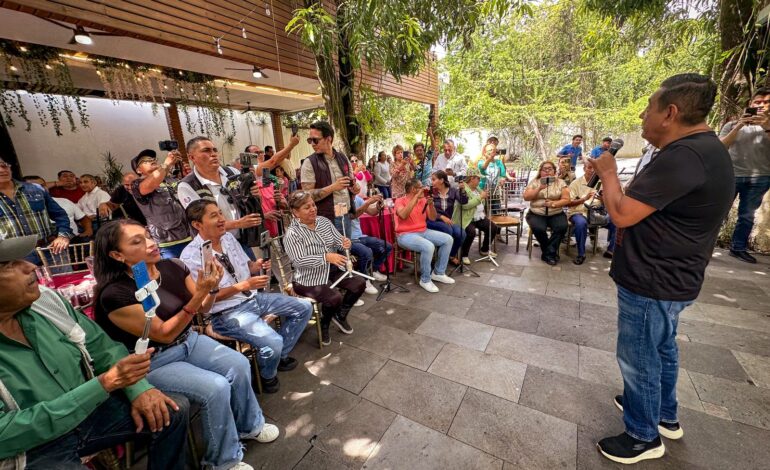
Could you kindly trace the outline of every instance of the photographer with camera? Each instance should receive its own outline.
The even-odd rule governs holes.
[[[762,203],[764,195],[770,188],[770,88],[762,87],[755,91],[744,113],[740,119],[726,123],[720,133],[721,142],[727,147],[732,160],[735,177],[735,190],[739,200],[737,222],[732,237],[730,255],[748,263],[756,263],[756,259],[748,253],[748,240],[753,228],[755,213]]]
[[[351,233],[350,214],[337,218],[334,209],[336,204],[345,204],[351,212],[355,206],[353,187],[354,180],[351,163],[345,155],[333,148],[334,131],[329,123],[322,121],[317,121],[310,125],[308,141],[315,152],[304,159],[301,169],[301,183],[302,189],[310,193],[317,207],[317,213],[333,222],[338,231],[342,233]],[[345,230],[341,229],[344,222]]]
[[[132,183],[131,192],[146,220],[148,229],[152,237],[158,245],[163,258],[178,258],[184,248],[191,241],[191,231],[184,216],[184,210],[177,197],[177,181],[168,175],[172,168],[181,161],[181,156],[178,151],[172,150],[168,153],[162,164],[158,164],[155,151],[147,148],[131,160],[132,169],[140,176]]]
[[[568,223],[563,208],[570,203],[569,190],[563,180],[556,178],[556,166],[551,161],[546,161],[541,164],[535,177],[526,188],[523,194],[523,199],[530,202],[530,208],[526,216],[527,223],[541,247],[542,252],[541,259],[548,264],[552,266],[557,264],[560,257],[558,252],[562,239],[568,230]],[[548,227],[552,232],[549,238],[547,231]]]

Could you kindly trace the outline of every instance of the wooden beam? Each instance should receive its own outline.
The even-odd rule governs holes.
[[[272,126],[275,146],[275,151],[278,151],[284,148],[283,129],[281,119],[281,113],[276,111],[270,113]]]
[[[188,157],[186,153],[186,149],[183,132],[180,119],[178,112],[177,104],[172,102],[169,107],[164,107],[170,138],[172,140],[176,140],[179,144],[179,151],[184,161],[188,161]]]

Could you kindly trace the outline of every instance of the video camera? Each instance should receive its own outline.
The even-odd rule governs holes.
[[[227,196],[230,203],[235,205],[241,215],[242,216],[255,213],[259,214],[263,221],[259,226],[240,229],[240,240],[250,247],[261,246],[261,235],[264,230],[264,216],[261,205],[261,201],[256,197],[251,194],[251,189],[254,185],[256,180],[255,176],[251,169],[249,156],[248,165],[242,167],[240,174],[233,174],[228,176],[227,183],[221,187],[221,192]],[[251,155],[253,154],[240,154],[241,162],[244,163],[244,155]]]
[[[179,147],[178,145],[178,141],[174,140],[166,140],[162,141],[159,141],[159,149],[164,152],[168,152],[177,151]],[[182,176],[182,163],[178,160],[174,165],[170,173],[173,177],[177,178]]]

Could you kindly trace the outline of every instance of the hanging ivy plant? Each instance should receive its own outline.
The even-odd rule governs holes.
[[[12,90],[28,88],[32,91],[40,90],[45,93],[43,99],[46,103],[41,103],[38,97],[33,94],[32,98],[41,126],[46,127],[51,122],[57,135],[61,135],[61,114],[67,117],[71,132],[76,132],[78,128],[76,122],[74,111],[78,114],[80,125],[87,128],[89,124],[85,102],[77,93],[69,69],[60,56],[62,51],[52,47],[30,44],[22,45],[10,40],[0,40],[0,65],[8,76],[12,78],[13,88],[5,89],[5,82],[0,82],[0,93],[3,97],[0,101],[5,123],[11,127],[15,124],[13,117],[18,117],[25,122],[27,131],[31,130],[31,125],[24,102],[20,95]],[[57,97],[51,95],[54,91],[61,96]]]

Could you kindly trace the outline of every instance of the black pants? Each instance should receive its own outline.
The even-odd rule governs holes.
[[[542,258],[555,258],[558,254],[559,247],[562,240],[568,229],[568,222],[565,214],[560,211],[557,215],[547,216],[543,216],[528,212],[526,218],[527,222],[535,237],[541,246],[542,252]],[[553,233],[548,238],[547,229],[550,228]]]
[[[136,434],[136,426],[131,415],[131,404],[121,390],[113,394],[72,431],[47,443],[32,449],[26,453],[28,470],[79,469],[87,469],[80,462],[80,458],[114,446],[136,438],[150,440],[147,469],[152,470],[184,470],[186,463],[186,439],[189,420],[189,400],[180,394],[168,394],[180,408],[177,412],[169,408],[171,424],[158,433],[152,433],[146,424],[140,433]]]
[[[476,221],[471,221],[465,229],[466,235],[462,247],[462,257],[467,257],[469,254],[470,248],[478,230],[482,232],[480,247],[480,251],[485,252],[489,251],[491,239],[497,236],[500,232],[500,228],[495,224],[491,222],[487,217]],[[491,224],[491,237],[489,237],[490,226]]]
[[[354,304],[361,296],[366,288],[365,279],[355,275],[349,278],[344,279],[335,287],[345,289],[345,294],[343,295],[336,289],[330,287],[344,272],[339,269],[335,266],[331,266],[329,278],[329,283],[315,286],[304,286],[295,282],[294,285],[294,290],[298,295],[311,298],[315,300],[322,305],[322,312],[321,327],[327,327],[330,323],[333,315],[339,315],[343,318],[345,318]]]

